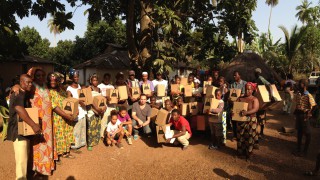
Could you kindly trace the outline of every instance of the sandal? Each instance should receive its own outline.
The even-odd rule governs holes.
[[[64,158],[75,159],[75,156],[74,156],[69,153],[63,155]]]
[[[312,171],[307,171],[303,174],[306,176],[317,176],[317,174]]]
[[[81,154],[83,152],[81,150],[77,149],[72,149],[73,152],[77,154]]]

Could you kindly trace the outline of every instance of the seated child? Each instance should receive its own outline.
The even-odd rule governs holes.
[[[222,144],[224,136],[223,133],[222,119],[222,115],[224,107],[224,102],[221,98],[222,94],[220,89],[216,89],[215,94],[216,99],[219,100],[219,104],[217,108],[216,109],[212,109],[207,111],[208,115],[210,113],[215,114],[216,117],[212,118],[209,118],[209,125],[211,133],[212,142],[209,146],[209,149],[218,149]],[[217,120],[213,120],[215,119],[213,118],[219,118]]]
[[[129,145],[132,145],[132,121],[130,116],[127,111],[126,107],[122,106],[119,109],[118,117],[118,121],[119,119],[121,123],[120,125],[123,129],[126,136],[127,136],[127,140]]]
[[[106,130],[106,136],[104,137],[107,137],[107,145],[111,145],[115,144],[121,149],[123,149],[123,145],[121,144],[121,140],[122,140],[124,135],[124,131],[122,127],[121,126],[121,122],[118,118],[118,114],[116,110],[112,110],[114,111],[111,111],[111,120],[108,124]]]
[[[156,103],[157,99],[155,96],[152,96],[150,99],[150,104],[151,108],[153,108],[160,109],[161,107],[162,106],[158,103]]]

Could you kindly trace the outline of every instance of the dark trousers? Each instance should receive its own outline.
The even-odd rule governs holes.
[[[311,132],[310,123],[308,118],[306,114],[304,113],[298,112],[300,113],[296,113],[296,120],[297,138],[297,151],[299,152],[301,151],[302,139],[304,134],[306,137],[304,148],[303,152],[304,150],[305,154],[308,150],[311,140]]]

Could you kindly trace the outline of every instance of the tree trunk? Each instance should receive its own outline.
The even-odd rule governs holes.
[[[126,27],[127,25],[126,32],[126,37],[128,45],[128,53],[130,58],[133,62],[138,63],[139,55],[136,44],[135,39],[136,24],[135,23],[135,13],[134,15],[135,9],[135,1],[133,0],[129,0],[127,5],[128,9],[126,20],[127,20]]]
[[[270,25],[271,21],[272,11],[273,7],[271,5],[269,18],[268,29],[268,34],[267,32],[268,36],[266,37],[269,37],[270,33]]]
[[[139,63],[143,68],[146,63],[151,57],[151,48],[152,40],[151,36],[152,32],[151,25],[151,20],[149,16],[148,16],[152,11],[153,10],[151,6],[151,0],[142,0],[140,1],[141,7],[141,15],[140,28],[141,32],[140,49],[140,63]]]
[[[241,31],[238,35],[238,44],[237,42],[238,46],[238,53],[242,53],[244,49],[244,44],[242,38],[243,40],[242,36],[242,32]]]

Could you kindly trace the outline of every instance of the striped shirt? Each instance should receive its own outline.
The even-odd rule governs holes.
[[[302,111],[307,111],[312,109],[312,107],[316,106],[315,100],[314,99],[312,95],[313,94],[311,94],[307,91],[306,90],[303,94],[299,93],[297,95],[296,100],[297,104],[296,105],[296,109]]]

